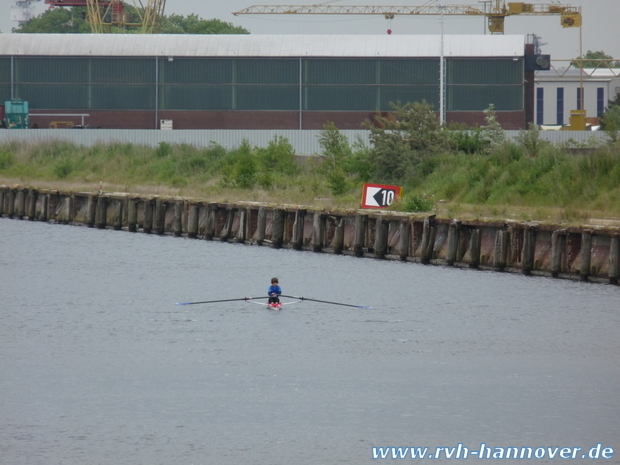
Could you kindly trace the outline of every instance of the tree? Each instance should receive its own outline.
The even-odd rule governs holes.
[[[13,29],[14,33],[90,33],[91,29],[86,20],[86,7],[73,7],[71,8],[55,8],[47,11]],[[186,16],[173,14],[163,17],[161,32],[167,34],[250,34],[246,29],[217,19],[205,20],[194,14]],[[126,14],[130,18],[130,22],[140,22],[138,11],[132,5],[124,5]],[[123,28],[112,27],[113,32],[135,32],[139,31],[139,26],[127,26]]]
[[[431,106],[424,101],[404,104],[392,104],[394,119],[377,115],[376,119],[381,128],[367,120],[363,125],[371,131],[370,139],[373,146],[369,155],[375,169],[375,173],[381,181],[398,181],[413,176],[416,170],[425,159],[441,151],[449,148],[449,136],[434,113]]]
[[[609,102],[609,105],[605,112],[601,118],[602,129],[607,133],[611,143],[617,142],[620,134],[620,94],[614,100]]]
[[[162,26],[162,33],[167,34],[249,34],[249,31],[244,28],[239,26],[235,26],[231,23],[225,22],[218,19],[205,20],[194,14],[186,16],[173,14],[164,18]]]
[[[505,132],[497,120],[494,104],[490,104],[488,108],[484,110],[486,125],[482,129],[482,138],[488,142],[491,150],[503,144],[506,140],[506,134]]]
[[[344,160],[352,155],[352,151],[347,138],[340,132],[333,122],[327,122],[323,127],[323,129],[318,137],[323,156],[330,158],[334,169],[341,167],[343,159]]]
[[[527,130],[521,130],[516,138],[517,142],[524,148],[530,157],[537,157],[540,153],[542,149],[552,144],[548,141],[544,140],[540,137],[540,130],[538,125],[531,123],[529,123]]]
[[[82,7],[75,7],[71,8],[56,8],[44,11],[46,12],[21,24],[17,28],[13,28],[13,32],[18,33],[90,33],[90,27],[85,20],[86,8]]]
[[[612,56],[608,55],[603,51],[592,51],[588,50],[586,54],[579,59],[573,61],[572,65],[578,68],[615,68],[620,67],[620,61],[614,61]]]

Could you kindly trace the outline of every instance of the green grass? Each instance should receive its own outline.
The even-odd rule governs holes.
[[[0,182],[74,190],[97,190],[101,179],[108,189],[141,193],[163,193],[211,199],[215,201],[261,201],[324,207],[357,208],[360,202],[362,181],[376,182],[370,174],[367,154],[356,153],[350,156],[365,170],[363,176],[348,167],[332,169],[333,159],[322,168],[302,170],[295,164],[293,150],[286,139],[276,138],[265,148],[253,147],[246,143],[231,151],[216,144],[203,148],[162,143],[157,148],[119,143],[84,147],[65,142],[22,144],[14,142],[0,145]],[[594,215],[620,218],[620,145],[607,145],[588,155],[574,155],[560,148],[547,146],[531,157],[522,145],[506,143],[490,154],[445,153],[424,160],[414,175],[401,181],[406,197],[396,208],[408,211],[434,211],[439,214],[456,217],[512,217],[523,220],[550,219],[566,222],[582,221]]]
[[[457,154],[441,155],[436,169],[415,186],[415,190],[449,202],[496,206],[548,207],[569,209],[606,211],[612,214],[620,214],[620,147],[603,147],[592,155],[572,155],[553,147],[534,157],[523,155],[515,156],[513,147],[510,154],[501,152],[490,155],[469,155]]]

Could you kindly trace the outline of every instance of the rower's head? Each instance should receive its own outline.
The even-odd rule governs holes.
[[[275,277],[271,279],[271,283],[277,285],[279,283],[278,278]]]

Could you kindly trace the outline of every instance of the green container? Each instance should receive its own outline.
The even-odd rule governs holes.
[[[5,102],[5,116],[8,129],[29,129],[28,102],[23,100],[10,100]]]

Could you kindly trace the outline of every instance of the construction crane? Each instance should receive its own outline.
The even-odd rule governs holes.
[[[490,0],[491,6],[490,11],[484,11],[479,8],[468,5],[434,5],[412,6],[385,6],[369,5],[363,6],[339,5],[255,5],[233,13],[235,15],[263,14],[318,15],[383,15],[387,19],[392,19],[397,15],[453,15],[486,16],[489,30],[492,34],[503,34],[505,17],[516,15],[559,15],[562,27],[579,27],[581,23],[581,7],[576,7],[555,3],[551,4],[507,3],[503,0]]]
[[[50,5],[51,8],[56,7],[85,7],[87,12],[86,19],[93,33],[109,33],[113,31],[113,27],[123,29],[128,26],[138,27],[138,33],[150,34],[158,32],[161,26],[165,4],[165,0],[148,0],[146,6],[139,0],[137,5],[133,2],[139,17],[139,22],[132,22],[129,16],[125,11],[125,4],[120,0],[45,0],[45,3]]]

